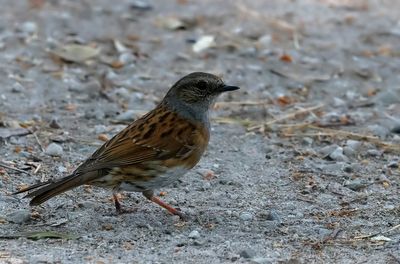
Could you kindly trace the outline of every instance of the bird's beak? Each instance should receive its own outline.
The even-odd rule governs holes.
[[[235,86],[224,85],[219,88],[219,92],[223,92],[232,91],[240,89],[239,87]]]

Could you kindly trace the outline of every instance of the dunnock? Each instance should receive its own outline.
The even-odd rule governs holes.
[[[33,198],[29,205],[38,205],[59,194],[84,184],[112,188],[117,212],[122,212],[121,206],[116,195],[118,191],[129,191],[142,192],[145,197],[163,207],[173,214],[183,217],[182,213],[161,200],[153,194],[153,190],[171,184],[191,169],[198,163],[208,144],[210,135],[209,108],[221,93],[239,89],[238,87],[225,85],[219,77],[208,73],[194,72],[184,77],[174,84],[157,107],[125,128],[98,149],[70,175],[60,179],[36,184],[21,190],[15,193],[31,191],[26,197]]]

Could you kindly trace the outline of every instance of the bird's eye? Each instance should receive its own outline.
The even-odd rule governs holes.
[[[205,90],[207,86],[207,82],[203,80],[201,80],[196,83],[196,87],[202,90]]]

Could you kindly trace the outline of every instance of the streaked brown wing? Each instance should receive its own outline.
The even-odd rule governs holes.
[[[77,168],[77,172],[85,172],[116,167],[136,164],[148,161],[162,160],[190,155],[194,152],[199,152],[200,156],[208,144],[209,134],[208,130],[199,124],[195,124],[182,119],[172,112],[168,111],[164,108],[158,108],[139,119],[123,130],[107,142],[101,147],[87,160],[82,165]]]

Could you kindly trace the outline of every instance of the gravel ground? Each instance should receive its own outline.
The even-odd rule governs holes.
[[[191,1],[98,1],[38,0],[22,1],[0,0],[0,163],[8,167],[0,167],[0,263],[298,263],[400,263],[399,199],[400,105],[400,2],[391,0],[351,0]],[[136,193],[122,193],[124,207],[138,209],[135,213],[116,216],[110,191],[84,186],[59,196],[38,207],[30,208],[26,199],[10,194],[26,185],[68,174],[100,145],[131,121],[154,107],[177,79],[195,70],[221,74],[228,84],[241,86],[241,90],[221,97],[212,114],[213,126],[210,145],[200,164],[175,184],[158,192],[168,202],[192,216],[184,223]]]

